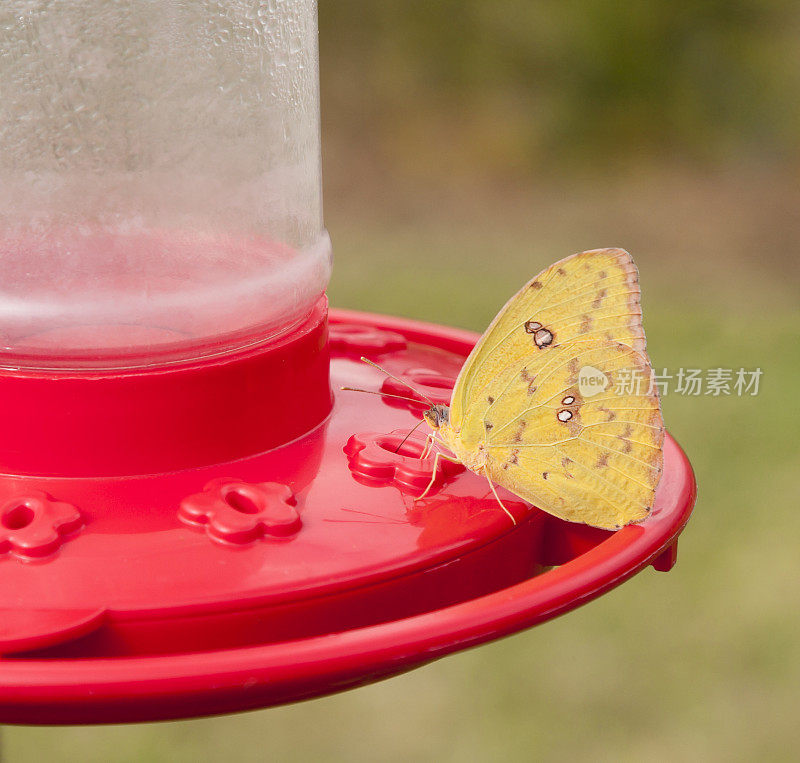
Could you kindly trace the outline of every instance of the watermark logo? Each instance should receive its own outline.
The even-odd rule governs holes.
[[[609,384],[609,379],[602,371],[592,366],[585,366],[580,369],[578,377],[578,388],[581,395],[584,399],[592,397],[605,391]]]
[[[717,367],[708,369],[690,368],[677,368],[674,373],[664,367],[659,374],[655,369],[648,375],[637,369],[621,369],[617,375],[615,390],[618,395],[636,395],[658,393],[662,398],[671,393],[686,396],[708,396],[717,397],[734,396],[741,397],[758,395],[763,372],[761,368],[748,369],[722,368]]]

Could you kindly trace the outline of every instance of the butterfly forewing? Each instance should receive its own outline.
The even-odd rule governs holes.
[[[466,361],[455,386],[451,406],[451,421],[458,427],[469,403],[487,382],[503,370],[508,364],[526,357],[533,351],[545,353],[560,345],[579,339],[594,338],[620,342],[640,351],[645,347],[641,319],[640,296],[637,271],[629,254],[622,249],[604,249],[583,252],[564,259],[542,272],[514,296],[499,313]]]

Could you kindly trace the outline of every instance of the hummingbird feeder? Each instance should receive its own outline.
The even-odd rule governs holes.
[[[409,395],[402,385],[359,360],[364,355],[443,404],[476,337],[464,331],[377,315],[329,310],[325,295],[332,260],[321,208],[317,25],[315,0],[222,3],[125,0],[58,3],[30,0],[0,7],[0,362],[0,722],[34,724],[124,722],[202,716],[291,702],[368,683],[553,618],[605,592],[649,565],[667,571],[675,561],[676,540],[692,509],[696,489],[689,463],[676,443],[667,437],[664,471],[650,518],[611,533],[557,520],[504,492],[517,524],[510,523],[481,478],[456,464],[445,465],[424,500],[414,501],[431,479],[433,464],[418,433],[403,441],[425,406],[412,400],[340,392],[344,385]]]

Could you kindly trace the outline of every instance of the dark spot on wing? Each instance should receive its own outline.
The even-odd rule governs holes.
[[[530,287],[531,289],[538,290],[542,288],[542,283],[537,280],[533,280],[535,281],[531,282]]]
[[[564,276],[566,275],[566,271],[561,267],[560,266],[557,270],[557,273],[562,276]]]
[[[624,434],[616,436],[623,442],[623,452],[627,453],[631,452],[632,448],[632,443],[626,438],[630,437],[633,432],[633,427],[629,424],[627,424],[623,433]]]
[[[601,304],[603,299],[607,294],[607,289],[601,289],[598,293],[598,295],[592,303],[592,308],[595,309],[599,308]]]
[[[494,397],[490,396],[487,397],[487,402],[491,404],[494,403],[495,399]]]
[[[603,468],[608,466],[608,453],[603,453],[598,459],[596,464],[596,468]]]
[[[549,472],[546,472],[546,471],[542,473],[542,476],[544,480],[547,480],[549,476]]]
[[[520,374],[520,378],[527,383],[527,391],[528,395],[532,395],[537,389],[535,382],[536,377],[530,374],[527,368],[523,368]]]
[[[616,419],[616,415],[615,412],[603,406],[598,406],[598,411],[605,413],[607,417],[605,421],[612,421]]]

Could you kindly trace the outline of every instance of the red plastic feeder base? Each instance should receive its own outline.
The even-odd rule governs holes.
[[[5,476],[0,486],[0,722],[33,724],[126,722],[188,717],[265,707],[338,691],[399,673],[455,651],[535,625],[585,603],[650,565],[666,571],[675,562],[676,539],[692,511],[696,488],[690,464],[676,443],[667,437],[664,472],[651,516],[642,524],[611,533],[559,521],[507,494],[502,496],[519,521],[515,527],[494,500],[484,480],[456,465],[447,468],[425,501],[413,501],[430,480],[432,459],[420,459],[423,435],[415,435],[398,448],[424,406],[388,398],[337,391],[344,385],[392,392],[394,383],[358,359],[364,354],[444,403],[464,358],[477,337],[470,333],[398,319],[339,311],[330,316],[331,385],[336,395],[331,413],[323,419],[328,401],[316,391],[316,426],[286,444],[246,458],[207,437],[201,453],[230,452],[235,459],[146,476],[114,476],[118,451],[110,447],[100,475],[62,477],[75,455],[57,449],[58,467],[47,476]],[[253,350],[235,370],[217,368],[216,384],[232,378],[234,394],[270,394],[246,381],[272,365]],[[299,333],[324,356],[324,311]],[[208,395],[198,368],[181,370],[198,400]],[[172,459],[181,457],[173,431],[155,449]],[[154,390],[176,388],[168,378],[147,377]],[[270,439],[270,432],[254,431],[244,447]],[[144,436],[148,429],[133,417],[124,423]],[[270,404],[254,406],[268,428]],[[214,437],[235,439],[241,434],[214,430]],[[280,427],[296,426],[297,418],[282,416]],[[118,379],[111,394],[129,394]],[[180,421],[190,420],[185,406],[176,413]]]

